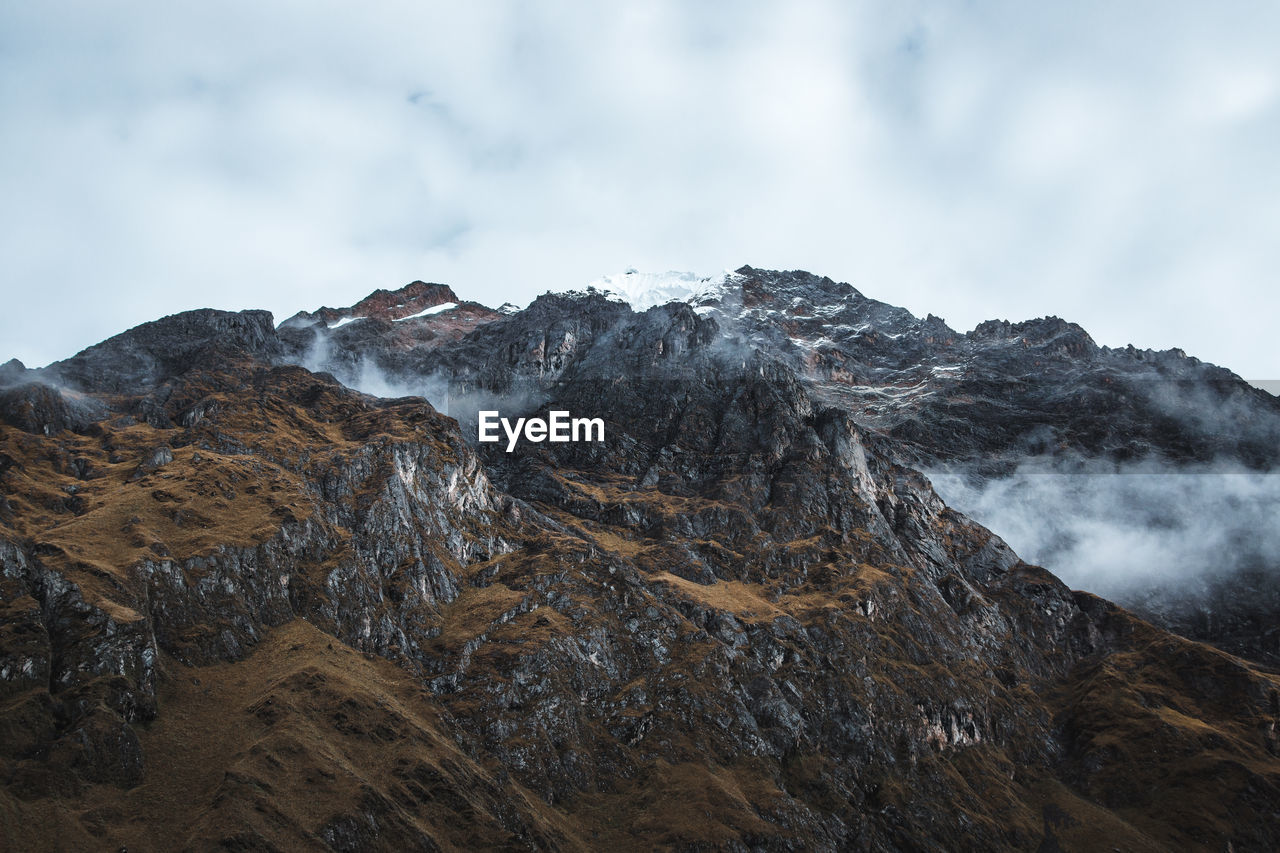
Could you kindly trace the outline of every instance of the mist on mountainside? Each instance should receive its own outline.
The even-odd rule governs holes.
[[[426,398],[437,411],[448,414],[448,382],[434,375],[409,379],[393,377],[380,367],[372,357],[363,354],[353,365],[332,358],[333,343],[330,329],[318,327],[312,344],[297,363],[315,373],[326,372],[351,389],[380,398],[395,398],[414,396]]]
[[[1149,460],[1122,464],[1091,463],[1084,465],[1032,457],[1005,478],[978,478],[959,468],[936,468],[927,472],[942,499],[999,534],[1025,559],[1052,570],[1070,586],[1124,602],[1151,588],[1192,594],[1207,583],[1244,571],[1261,572],[1275,579],[1280,571],[1280,472],[1259,472],[1228,464],[1179,466]]]

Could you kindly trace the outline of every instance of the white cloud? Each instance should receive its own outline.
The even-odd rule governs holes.
[[[1069,585],[1124,602],[1158,587],[1170,592],[1198,590],[1205,581],[1226,578],[1239,571],[1263,571],[1274,578],[1280,555],[1280,534],[1273,522],[1280,507],[1280,475],[1220,467],[1164,466],[1150,460],[1129,465],[1081,471],[1039,459],[1027,459],[1008,478],[977,482],[960,472],[934,471],[929,476],[945,501],[998,533],[1022,558],[1049,568]]]
[[[1102,4],[750,2],[724,8],[675,1],[621,5],[568,2],[157,5],[42,2],[0,10],[0,260],[6,307],[0,326],[5,352],[39,364],[156,315],[195,306],[267,307],[282,315],[323,304],[349,304],[373,289],[422,278],[453,283],[462,295],[495,304],[582,283],[621,268],[716,270],[740,264],[806,268],[851,281],[869,294],[970,327],[983,319],[1056,313],[1082,323],[1104,343],[1178,347],[1259,378],[1280,376],[1280,354],[1270,344],[1280,263],[1280,171],[1275,165],[1280,9],[1245,3]]]

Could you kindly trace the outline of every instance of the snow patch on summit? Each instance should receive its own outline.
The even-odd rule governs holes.
[[[660,273],[643,273],[633,269],[619,274],[609,275],[589,283],[587,287],[608,293],[617,300],[628,303],[633,310],[641,311],[673,301],[691,303],[718,294],[728,277],[728,273],[717,276],[701,276],[695,273],[671,271]]]
[[[458,307],[458,303],[454,302],[448,302],[432,306],[413,314],[396,319],[397,322],[438,314]]]

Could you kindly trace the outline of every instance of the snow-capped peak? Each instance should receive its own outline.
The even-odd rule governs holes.
[[[695,273],[671,271],[660,273],[645,273],[630,269],[625,272],[606,276],[590,283],[588,287],[609,293],[614,297],[631,305],[634,310],[641,311],[673,301],[693,302],[708,291],[716,288],[724,282],[725,276],[701,276]]]

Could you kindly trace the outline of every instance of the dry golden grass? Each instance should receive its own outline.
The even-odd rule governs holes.
[[[14,851],[216,849],[223,837],[251,828],[282,850],[317,846],[319,831],[336,817],[351,813],[371,796],[385,799],[384,827],[399,823],[434,839],[443,850],[462,851],[506,846],[514,841],[491,817],[501,796],[566,849],[589,849],[562,815],[511,782],[501,782],[461,752],[440,709],[414,678],[392,663],[355,652],[300,619],[275,629],[247,660],[192,669],[167,659],[160,699],[165,712],[139,734],[148,766],[144,784],[128,791],[101,785],[89,786],[77,796],[24,801],[0,799],[0,829]],[[464,809],[473,819],[458,819]]]

